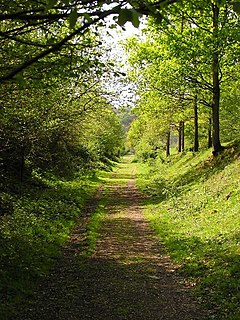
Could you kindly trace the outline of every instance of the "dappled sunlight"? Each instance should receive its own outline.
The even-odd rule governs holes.
[[[174,320],[178,319],[185,320],[203,320],[207,316],[189,291],[189,287],[185,286],[177,276],[175,271],[179,266],[172,263],[163,246],[157,238],[142,214],[141,196],[136,187],[134,181],[134,169],[130,168],[129,173],[124,173],[123,177],[129,182],[127,184],[118,183],[118,176],[122,176],[121,171],[114,174],[106,187],[97,191],[97,199],[103,199],[105,215],[101,222],[95,249],[90,255],[84,255],[84,248],[86,242],[84,229],[88,227],[88,215],[96,209],[96,198],[86,209],[86,219],[84,224],[75,228],[69,243],[59,260],[48,281],[43,284],[41,288],[27,313],[21,316],[22,320],[66,319],[97,320]],[[45,310],[44,317],[41,310]]]
[[[117,174],[117,178],[116,176],[115,180],[124,180],[129,181],[127,180],[131,178],[131,174]]]

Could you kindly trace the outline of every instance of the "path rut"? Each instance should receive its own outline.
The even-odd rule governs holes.
[[[50,276],[43,282],[36,292],[29,307],[19,314],[18,319],[27,320],[57,320],[77,319],[85,320],[90,319],[103,320],[174,320],[194,320],[207,319],[207,315],[194,298],[189,287],[184,286],[175,274],[175,268],[148,224],[144,218],[141,208],[141,197],[134,182],[134,171],[131,176],[122,178],[128,178],[128,184],[114,184],[105,196],[103,190],[102,195],[107,197],[106,216],[103,221],[94,254],[90,257],[81,257],[84,239],[83,234],[84,223],[75,228],[70,242],[63,252]],[[121,172],[117,173],[119,180],[121,177]],[[85,228],[87,223],[85,218]]]

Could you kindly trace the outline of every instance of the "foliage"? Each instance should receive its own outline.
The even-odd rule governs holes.
[[[201,146],[209,145],[209,132],[210,128],[213,142],[214,154],[222,149],[219,136],[226,142],[236,137],[231,136],[231,130],[233,122],[239,128],[239,111],[236,89],[233,97],[228,82],[233,84],[230,79],[234,79],[236,88],[239,77],[239,62],[237,56],[239,52],[239,17],[233,12],[229,2],[224,2],[219,8],[217,4],[210,1],[199,1],[195,3],[181,3],[169,8],[166,20],[160,23],[154,19],[149,19],[148,25],[141,36],[129,39],[125,45],[126,50],[129,55],[129,61],[132,67],[129,77],[138,87],[139,101],[135,111],[141,121],[147,122],[146,128],[151,128],[158,117],[159,128],[158,132],[166,141],[166,132],[171,131],[174,136],[183,134],[188,143],[188,148],[194,148],[196,139],[200,140]],[[180,122],[184,122],[186,131],[181,132]],[[234,110],[234,119],[226,116]],[[228,102],[235,100],[234,106]],[[213,12],[219,14],[214,18]],[[216,28],[213,32],[213,21]],[[219,127],[219,112],[220,114],[220,130]],[[212,122],[209,127],[209,118]]]
[[[77,28],[81,28],[81,22],[73,4],[56,2],[41,3],[25,1],[19,6],[19,1],[13,1],[9,4],[1,4],[0,20],[2,21],[0,34],[1,48],[0,76],[2,81],[0,89],[0,213],[1,226],[0,231],[1,315],[8,315],[12,308],[18,301],[30,294],[37,280],[48,271],[61,246],[67,239],[76,218],[81,214],[84,203],[92,194],[101,181],[90,178],[101,168],[111,170],[112,164],[111,160],[116,160],[122,147],[122,129],[118,118],[111,105],[106,99],[101,79],[113,66],[107,59],[103,60],[103,51],[99,37],[91,28],[75,34],[74,38],[67,38]],[[66,19],[61,20],[60,16],[52,18],[57,14],[64,14]],[[53,7],[60,5],[66,6],[63,10]]]
[[[222,90],[222,104],[221,115],[222,139],[227,142],[229,142],[237,137],[240,126],[240,99],[239,90],[236,90],[236,87],[239,86],[239,82],[240,80],[238,76],[239,74],[239,66],[234,66],[231,75],[223,85]],[[230,128],[229,126],[230,123]]]
[[[150,158],[156,158],[160,150],[164,149],[164,142],[162,139],[162,132],[158,129],[159,123],[158,118],[151,122],[151,127],[148,126],[148,122],[142,119],[138,118],[133,122],[129,131],[128,132],[128,139],[127,141],[130,148],[136,152],[136,157],[143,161],[146,161]]]
[[[80,216],[86,200],[92,197],[101,180],[93,176],[76,178],[72,180],[62,180],[54,176],[48,176],[35,172],[33,183],[24,186],[24,197],[20,198],[11,196],[12,212],[1,217],[0,240],[0,271],[1,277],[0,288],[1,296],[0,313],[4,318],[4,315],[14,314],[14,306],[25,298],[30,294],[40,277],[46,275],[59,252],[59,248],[68,240],[69,233],[75,222],[76,218]],[[1,192],[1,197],[5,203],[9,201],[10,195]]]
[[[179,156],[172,156],[169,161],[156,160],[155,164],[151,163],[151,167],[146,165],[138,177],[138,183],[143,192],[149,194],[144,204],[146,215],[159,236],[166,246],[170,255],[178,265],[178,271],[186,280],[187,284],[195,287],[199,297],[203,299],[209,309],[213,310],[218,319],[238,319],[240,312],[238,303],[239,299],[239,224],[239,145],[237,141],[235,145],[230,144],[221,156],[213,159],[208,149],[196,155],[189,153]]]
[[[116,160],[120,154],[120,151],[123,147],[123,134],[121,125],[117,114],[113,112],[110,108],[105,107],[101,110],[99,105],[97,112],[93,113],[86,114],[84,120],[82,124],[82,137],[84,137],[86,147],[93,155],[95,160],[103,164],[108,162],[108,160]]]
[[[46,0],[42,2],[30,1],[23,1],[15,0],[10,3],[4,3],[0,5],[1,13],[0,18],[1,26],[0,39],[2,46],[2,62],[5,64],[8,59],[11,60],[0,71],[0,82],[8,81],[16,77],[20,79],[24,79],[23,74],[29,67],[35,64],[44,58],[51,60],[52,56],[68,48],[73,49],[84,44],[84,35],[91,29],[96,29],[105,25],[104,19],[113,15],[113,25],[117,23],[122,26],[129,20],[135,27],[139,27],[141,13],[159,15],[156,11],[157,6],[153,3],[148,1],[129,1],[123,2],[118,0],[108,1],[104,1],[100,0],[92,1],[79,0],[75,1],[64,1]],[[25,55],[21,56],[16,49],[19,46],[25,49]],[[7,57],[9,53],[15,53],[12,60]]]
[[[95,53],[95,41],[92,48],[88,48],[84,59],[82,67],[78,60],[74,66],[71,58],[71,68],[78,68],[78,76],[83,79],[77,79],[75,74],[66,75],[69,67],[69,61],[60,61],[56,73],[50,68],[42,79],[34,79],[34,72],[28,83],[22,84],[14,83],[2,86],[1,111],[1,160],[1,174],[6,183],[11,178],[22,180],[35,169],[47,170],[62,176],[69,176],[78,171],[88,170],[98,166],[98,161],[105,162],[110,158],[118,156],[122,143],[121,128],[118,120],[110,105],[104,97],[103,89],[99,83],[99,79],[104,71],[97,58],[91,63],[91,55]],[[96,70],[93,64],[97,64]]]

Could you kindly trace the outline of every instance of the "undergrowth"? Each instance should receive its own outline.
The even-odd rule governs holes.
[[[194,286],[199,298],[204,300],[208,308],[213,311],[212,318],[219,319],[235,320],[240,319],[240,211],[239,205],[240,201],[240,148],[236,145],[227,148],[222,154],[215,158],[211,157],[211,151],[207,150],[196,154],[190,153],[175,156],[165,161],[158,159],[150,165],[139,165],[138,184],[141,190],[146,194],[145,211],[147,217],[161,239],[165,244],[172,258],[179,266],[178,270],[190,285]]]
[[[38,173],[34,173],[33,177],[26,184],[21,186],[21,196],[5,191],[0,194],[2,200],[1,205],[5,209],[0,218],[0,319],[8,319],[8,316],[14,313],[14,308],[27,298],[34,288],[39,279],[47,274],[55,259],[59,252],[60,248],[68,238],[70,231],[74,224],[77,217],[81,216],[82,209],[87,199],[91,198],[97,188],[111,172],[101,172],[101,176],[96,175],[88,176],[81,176],[71,180],[65,180],[52,176],[42,175]]]

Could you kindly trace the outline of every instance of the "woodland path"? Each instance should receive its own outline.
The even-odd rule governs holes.
[[[164,249],[145,220],[141,210],[141,197],[134,183],[134,169],[132,164],[123,163],[108,185],[99,192],[86,209],[85,218],[80,219],[79,224],[73,231],[71,239],[64,249],[61,257],[56,261],[56,265],[49,277],[45,279],[36,291],[29,307],[19,314],[17,319],[24,320],[66,320],[74,319],[85,320],[89,319],[104,320],[185,320],[207,319],[206,315],[197,303],[191,293],[191,289],[183,285],[175,274],[175,267],[170,261],[168,256],[164,253]],[[100,228],[95,252],[89,257],[81,255],[84,245],[84,232],[87,227],[90,213],[96,208],[98,200],[106,197],[106,213]],[[127,173],[126,169],[128,165],[132,166]]]

